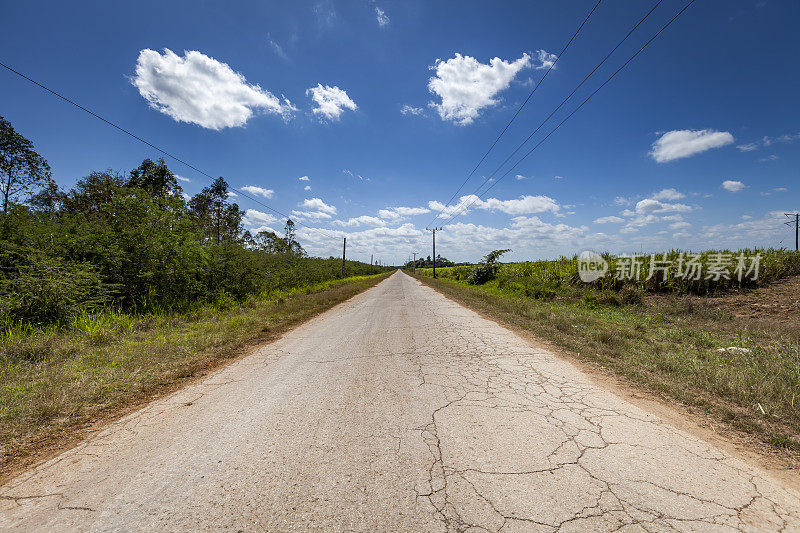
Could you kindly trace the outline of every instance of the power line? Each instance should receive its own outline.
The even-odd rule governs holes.
[[[0,61],[0,66],[19,76],[33,84],[89,114],[109,125],[191,169],[212,180],[217,179],[208,173],[148,141],[113,122],[103,117],[56,91],[55,91]],[[228,187],[242,196],[271,211],[288,219],[293,218],[288,215],[274,208],[241,190],[232,186]],[[333,234],[324,229],[311,227],[298,221],[298,224],[310,230],[314,230],[331,235]],[[336,239],[341,236],[335,235]]]
[[[510,155],[489,175],[485,177],[484,181],[476,190],[476,192],[496,175],[509,160],[539,131],[583,85],[609,58],[633,33],[652,13],[664,0],[658,0],[653,6],[637,23],[625,36],[594,68],[560,103],[537,127],[524,141],[520,143]]]
[[[475,166],[469,173],[462,184],[458,188],[448,201],[444,208],[449,206],[453,200],[474,174],[508,129],[542,83],[543,83],[550,71],[554,69],[558,61],[566,51],[583,27],[603,0],[598,0],[591,10],[551,64],[542,77],[519,107],[511,118],[507,123]],[[439,212],[428,225],[432,225],[440,215]]]
[[[502,175],[496,180],[485,190],[479,195],[474,197],[470,203],[468,204],[456,214],[450,217],[450,221],[466,213],[470,207],[509,174],[523,161],[528,157],[594,96],[620,72],[650,44],[668,27],[693,4],[695,0],[690,0],[684,7],[665,24],[641,47],[593,92],[560,122],[541,140]],[[480,185],[483,186],[489,179]]]

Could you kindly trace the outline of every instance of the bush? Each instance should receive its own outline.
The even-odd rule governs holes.
[[[21,267],[15,276],[0,280],[0,319],[7,328],[22,321],[39,324],[62,323],[83,312],[101,308],[109,302],[109,292],[102,282],[92,264],[72,262],[56,258],[38,257],[31,257],[29,263]]]
[[[499,257],[511,250],[507,249],[502,249],[500,250],[495,250],[486,255],[482,261],[474,267],[467,278],[467,283],[471,285],[482,285],[493,279],[499,266],[496,262]]]

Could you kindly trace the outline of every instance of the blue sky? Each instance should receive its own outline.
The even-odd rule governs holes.
[[[430,255],[430,233],[424,230],[468,174],[596,2],[423,2],[374,0],[303,2],[39,2],[6,2],[0,10],[0,60],[238,188],[248,187],[261,201],[307,225],[298,232],[302,244],[315,255],[338,254],[345,234],[352,257],[368,260],[370,252],[389,263],[405,261],[411,251]],[[794,244],[780,213],[800,209],[797,181],[800,158],[800,32],[800,3],[787,1],[697,1],[637,58],[539,148],[481,199],[465,198],[466,214],[452,217],[448,208],[438,220],[437,251],[454,260],[473,260],[494,248],[512,248],[508,260],[550,257],[592,249],[619,252]],[[0,112],[48,158],[58,184],[67,187],[93,170],[109,168],[126,171],[158,153],[6,71],[0,70]],[[484,163],[458,196],[471,194],[655,3],[604,0]],[[587,96],[686,3],[666,0],[542,131],[536,141]],[[249,229],[283,227],[263,206],[239,196]],[[188,196],[200,191],[208,178],[169,160]]]

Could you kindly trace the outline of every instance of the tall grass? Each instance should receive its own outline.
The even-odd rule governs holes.
[[[701,277],[697,279],[686,279],[678,275],[679,259],[683,258],[684,272],[687,262],[693,253],[688,251],[674,250],[661,254],[638,256],[640,275],[638,279],[618,278],[625,258],[602,254],[608,265],[608,271],[606,275],[590,284],[584,283],[579,276],[577,256],[556,259],[502,264],[496,272],[497,283],[501,286],[509,286],[529,295],[543,295],[564,293],[576,288],[619,291],[628,286],[651,292],[702,294],[739,288],[759,286],[786,276],[800,274],[800,253],[783,249],[753,249],[732,250],[716,250],[701,252],[696,260],[701,266]],[[474,266],[457,266],[437,268],[437,277],[459,281],[467,279]],[[729,276],[718,279],[707,277],[710,268],[717,258],[717,254],[722,254],[729,259],[727,263]],[[755,255],[760,257],[757,279],[753,280],[751,274],[745,275]],[[740,255],[745,258],[745,270],[740,280],[736,268]],[[659,262],[665,260],[672,265],[665,273],[657,269]],[[417,269],[422,275],[432,276],[432,269]],[[653,276],[649,277],[653,259]]]

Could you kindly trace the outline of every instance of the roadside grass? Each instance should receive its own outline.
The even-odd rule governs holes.
[[[141,403],[161,393],[173,390],[182,383],[246,352],[248,347],[273,339],[288,329],[374,285],[389,275],[381,274],[334,280],[251,297],[240,303],[223,301],[198,307],[187,314],[158,313],[137,316],[123,313],[103,312],[78,316],[65,328],[48,327],[43,329],[29,327],[5,332],[0,338],[0,478],[37,450],[62,443],[82,427]]]
[[[673,294],[654,297],[632,296],[628,305],[617,291],[608,295],[594,291],[556,297],[532,297],[515,287],[499,286],[497,279],[481,286],[467,285],[465,281],[431,278],[417,273],[418,279],[460,302],[500,321],[525,330],[585,360],[596,363],[664,396],[701,409],[727,425],[755,436],[769,445],[784,449],[796,458],[800,457],[800,324],[790,326],[758,321],[740,321],[706,303],[703,298]],[[727,350],[730,346],[748,350]]]

